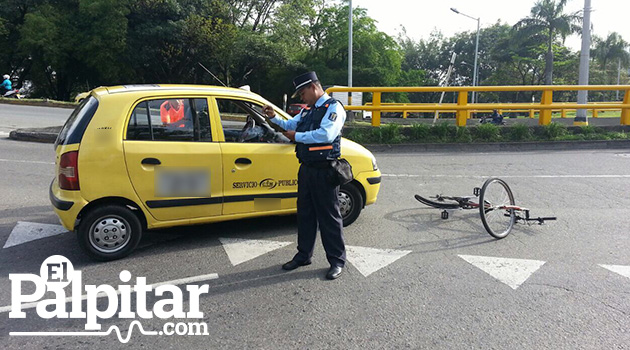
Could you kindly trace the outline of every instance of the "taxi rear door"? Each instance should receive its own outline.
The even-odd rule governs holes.
[[[133,109],[126,132],[126,138],[123,144],[128,172],[134,189],[145,207],[156,220],[185,220],[220,215],[222,211],[223,199],[223,182],[222,159],[220,145],[213,141],[212,130],[209,118],[207,98],[174,96],[169,98],[151,99],[139,102]]]

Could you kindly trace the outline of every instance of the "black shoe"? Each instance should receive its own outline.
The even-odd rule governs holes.
[[[290,271],[296,269],[301,266],[304,266],[312,264],[310,260],[302,261],[304,262],[293,260],[290,261],[282,265],[282,269],[285,270]]]
[[[331,266],[326,275],[326,278],[330,280],[333,280],[337,278],[341,275],[342,271],[343,268],[339,266]]]

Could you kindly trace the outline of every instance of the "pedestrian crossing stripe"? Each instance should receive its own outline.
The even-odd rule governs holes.
[[[408,250],[380,249],[367,247],[349,246],[346,245],[346,250],[347,260],[365,277],[367,277],[373,273],[391,264],[397,260],[412,252]]]
[[[68,231],[60,225],[26,222],[18,221],[16,225],[11,232],[3,247],[3,248],[7,248],[19,245],[36,240],[61,234]]]
[[[235,266],[270,252],[274,250],[279,249],[291,244],[291,242],[282,242],[262,240],[257,240],[234,238],[219,238],[220,241],[232,265]]]
[[[545,263],[544,261],[521,259],[466,255],[457,255],[474,266],[482,270],[501,282],[509,286],[515,290],[521,285],[535,272]]]
[[[600,264],[599,266],[608,270],[615,273],[625,277],[630,278],[630,266],[616,265],[606,265]]]

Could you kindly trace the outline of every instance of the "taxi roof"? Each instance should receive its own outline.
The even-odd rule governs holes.
[[[247,96],[258,96],[258,95],[242,88],[234,88],[218,86],[206,85],[178,84],[131,84],[129,85],[110,86],[94,88],[92,92],[97,95],[117,94],[121,93],[156,92],[158,91],[163,93],[174,92],[185,92],[185,91],[197,93],[201,92],[212,93],[218,93],[237,94]]]

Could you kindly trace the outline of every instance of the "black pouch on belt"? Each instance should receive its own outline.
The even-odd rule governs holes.
[[[344,159],[339,159],[331,161],[331,173],[329,177],[329,181],[331,185],[343,185],[348,183],[352,181],[353,177],[352,168],[348,161]]]

